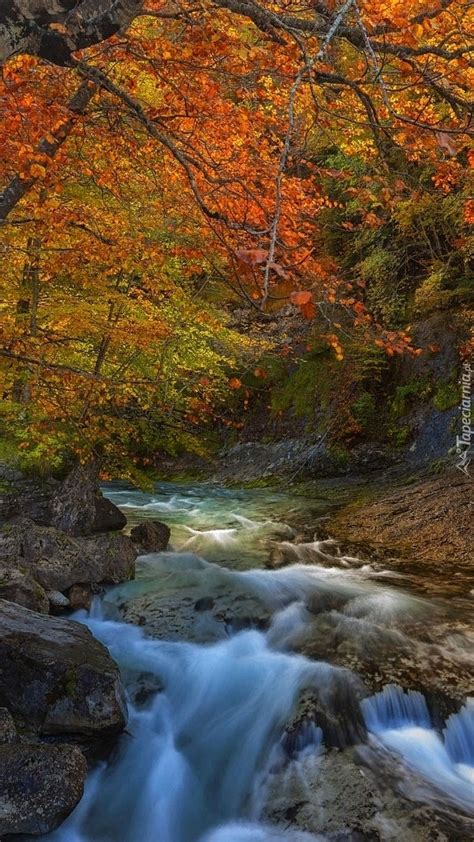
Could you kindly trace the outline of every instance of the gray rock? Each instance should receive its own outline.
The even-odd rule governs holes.
[[[0,465],[0,481],[1,485],[0,506],[0,525],[13,517],[22,515],[30,518],[39,524],[48,525],[51,521],[51,498],[59,486],[58,482],[52,478],[45,479],[28,477],[12,467],[5,465]]]
[[[322,728],[325,745],[341,748],[357,744],[366,739],[366,730],[361,713],[359,703],[361,696],[365,695],[361,686],[355,681],[351,682],[345,675],[338,680],[335,679],[333,683],[321,689],[320,693],[310,690],[306,690],[302,693],[293,716],[287,726],[284,737],[285,746],[290,747],[294,744],[298,744],[298,738],[305,730],[310,722]]]
[[[82,546],[93,560],[94,564],[99,566],[100,573],[98,578],[92,579],[84,577],[75,580],[81,582],[89,581],[115,584],[132,579],[135,574],[135,563],[137,552],[130,537],[120,533],[106,533],[87,538],[81,539]]]
[[[38,583],[44,590],[63,592],[76,583],[95,583],[106,582],[115,583],[133,578],[136,553],[133,543],[129,537],[123,534],[111,533],[100,534],[89,538],[74,538],[52,527],[40,526],[25,518],[19,518],[3,527],[0,532],[0,587],[4,570],[20,570]],[[25,598],[22,603],[29,607],[42,609],[41,604],[36,605]],[[12,595],[7,598],[14,600]]]
[[[28,834],[39,835],[47,833],[57,828],[72,811],[82,796],[87,767],[84,756],[78,748],[66,745],[58,746],[38,744],[10,744],[0,746],[0,836],[7,834]]]
[[[58,591],[48,591],[47,595],[52,612],[58,611],[62,611],[70,606],[69,600],[65,595]]]
[[[122,512],[113,503],[102,496],[98,486],[98,468],[93,462],[86,466],[77,465],[63,482],[50,478],[27,476],[17,470],[5,465],[0,465],[0,481],[2,493],[0,497],[0,524],[16,517],[26,517],[42,526],[53,526],[73,536],[120,530],[126,525],[126,519]]]
[[[118,608],[118,618],[142,626],[150,636],[160,639],[190,641],[203,644],[223,639],[244,629],[265,629],[269,624],[270,613],[264,604],[257,598],[237,586],[229,587],[225,593],[217,589],[212,591],[212,598],[206,585],[187,588],[184,596],[182,592],[164,594],[150,593],[129,599]]]
[[[23,572],[20,568],[3,565],[0,561],[0,599],[4,599],[18,604],[24,607],[38,612],[47,614],[49,610],[49,602],[45,591],[37,581],[27,572]]]
[[[88,535],[96,532],[120,530],[126,525],[126,519],[122,512],[110,501],[103,498],[98,488],[98,466],[92,462],[86,465],[77,465],[56,490],[51,502],[51,525],[68,534],[74,536]]]
[[[13,718],[7,708],[2,707],[0,710],[0,744],[9,744],[17,741],[18,737],[15,724]]]
[[[114,531],[118,531],[124,528],[127,523],[127,519],[121,510],[111,501],[97,492],[94,501],[94,517],[90,529],[91,533]]]
[[[81,609],[89,610],[92,598],[92,591],[90,585],[86,584],[76,584],[71,587],[68,592],[68,597],[71,609],[75,611]]]
[[[314,755],[292,761],[270,773],[266,790],[266,803],[263,808],[263,818],[285,829],[289,839],[296,837],[299,830],[315,834],[322,833],[326,842],[387,842],[392,839],[407,842],[445,842],[472,838],[462,834],[445,836],[434,811],[423,805],[406,803],[386,785],[386,781],[355,764],[352,749],[338,750],[332,749],[318,757]],[[422,792],[418,780],[413,788],[415,792]]]
[[[145,521],[134,527],[131,531],[130,536],[133,542],[146,552],[155,552],[166,551],[170,537],[170,528],[165,524],[159,521]]]
[[[126,706],[118,669],[103,645],[95,640],[87,628],[74,621],[44,616],[8,602],[0,600],[0,705],[6,706],[17,720],[30,730],[43,734],[63,735],[98,739],[122,731],[126,721]]]

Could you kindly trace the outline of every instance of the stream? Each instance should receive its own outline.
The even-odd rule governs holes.
[[[150,495],[111,484],[104,493],[123,509],[131,526],[147,518],[164,521],[172,528],[169,551],[139,557],[136,580],[109,589],[90,609],[75,615],[107,646],[120,667],[128,696],[129,724],[112,756],[91,771],[81,803],[58,831],[46,837],[50,842],[306,842],[313,840],[457,840],[474,838],[474,699],[463,698],[446,709],[416,690],[407,691],[383,675],[400,661],[422,671],[427,664],[451,665],[448,683],[472,667],[473,642],[472,625],[462,606],[428,598],[421,587],[408,589],[387,566],[343,554],[332,541],[301,540],[301,524],[315,524],[329,512],[329,502],[261,489],[242,491],[205,485],[162,484]],[[368,816],[366,790],[355,791],[378,778],[385,784],[385,795]],[[361,804],[356,830],[338,814],[354,812],[353,799]],[[301,694],[314,701],[314,714],[297,715]],[[413,819],[413,810],[428,810],[431,818]],[[427,825],[434,817],[437,836]]]

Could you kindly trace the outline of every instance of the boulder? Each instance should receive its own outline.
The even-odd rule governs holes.
[[[74,536],[88,535],[96,532],[120,530],[126,525],[126,519],[122,512],[110,501],[103,498],[98,487],[98,467],[93,461],[86,465],[77,465],[55,491],[51,501],[51,525],[68,534]]]
[[[5,834],[26,834],[41,835],[56,829],[71,812],[82,797],[87,767],[86,760],[78,748],[67,745],[58,746],[39,744],[12,744],[0,745],[0,838]]]
[[[170,528],[165,524],[156,520],[154,521],[146,521],[139,524],[132,529],[130,535],[133,542],[144,551],[148,553],[155,552],[166,551],[170,537]]]
[[[109,531],[121,530],[126,524],[126,518],[117,506],[102,496],[98,484],[98,467],[94,462],[84,466],[78,464],[62,482],[50,477],[28,476],[9,466],[0,465],[0,525],[16,517],[27,517],[39,525],[52,526],[72,536],[77,536]]]
[[[24,607],[38,612],[47,614],[49,610],[49,601],[45,591],[37,581],[29,574],[16,567],[4,566],[0,563],[0,599],[4,599],[18,604]]]
[[[95,639],[86,627],[74,621],[45,616],[0,599],[0,705],[5,706],[24,727],[41,735],[62,735],[68,737],[98,739],[122,731],[126,721],[126,704],[118,669],[105,647]]]
[[[11,466],[1,464],[0,469],[0,525],[13,517],[21,515],[25,516],[40,524],[47,525],[51,523],[51,499],[59,486],[58,481],[52,478],[29,477]]]
[[[95,497],[94,502],[94,517],[90,529],[91,533],[114,531],[119,531],[125,527],[127,523],[127,519],[121,510],[111,501],[103,496],[98,492]]]
[[[65,595],[58,591],[53,590],[46,593],[48,598],[51,614],[60,613],[70,606],[69,599]]]
[[[95,583],[106,582],[115,583],[133,578],[136,553],[133,543],[127,535],[116,533],[106,533],[86,538],[69,536],[53,527],[40,526],[25,518],[18,518],[6,525],[0,531],[0,588],[3,575],[8,579],[7,571],[18,570],[30,577],[27,582],[21,581],[23,590],[31,585],[31,579],[37,582],[43,590],[62,592],[78,583]],[[25,596],[20,603],[33,609],[43,610],[43,597],[38,590],[36,604]],[[12,587],[3,595],[16,602]]]
[[[94,566],[98,565],[100,573],[99,578],[91,579],[86,577],[75,580],[82,582],[88,581],[115,584],[134,578],[137,552],[133,542],[129,536],[119,533],[106,533],[82,539],[82,545],[94,562]]]
[[[68,596],[70,607],[73,611],[83,609],[88,611],[90,607],[92,598],[92,593],[90,585],[86,584],[76,584],[71,587],[68,592]]]

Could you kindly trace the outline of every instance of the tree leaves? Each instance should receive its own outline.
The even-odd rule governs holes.
[[[306,319],[310,319],[314,318],[316,312],[313,293],[309,291],[297,291],[290,294],[290,299],[293,304],[299,308],[302,314]]]

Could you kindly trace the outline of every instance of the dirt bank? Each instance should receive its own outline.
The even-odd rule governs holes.
[[[428,588],[435,593],[438,580],[444,594],[449,590],[453,593],[468,595],[474,587],[473,547],[474,543],[473,508],[473,481],[454,468],[440,475],[423,477],[413,482],[399,481],[395,487],[368,486],[357,494],[354,501],[335,511],[327,524],[327,531],[342,543],[374,552],[382,557],[390,557],[390,567],[407,576],[425,574]]]

